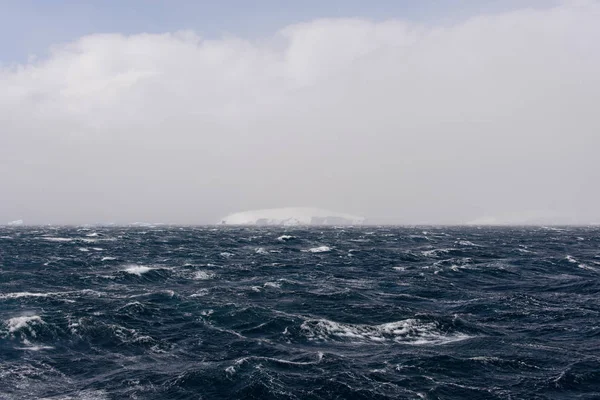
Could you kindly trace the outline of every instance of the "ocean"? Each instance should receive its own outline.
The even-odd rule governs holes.
[[[600,399],[600,227],[417,227],[261,228],[140,226],[130,227],[0,227],[0,399]]]

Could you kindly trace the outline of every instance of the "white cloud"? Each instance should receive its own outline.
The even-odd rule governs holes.
[[[211,222],[233,210],[294,205],[318,206],[398,222],[461,222],[481,217],[541,209],[579,221],[598,219],[600,169],[595,157],[600,145],[597,106],[600,102],[599,2],[567,2],[556,8],[479,16],[452,26],[421,26],[402,21],[373,22],[357,19],[319,20],[286,27],[272,37],[254,41],[232,38],[205,41],[192,32],[131,35],[104,34],[83,37],[72,43],[55,46],[47,59],[0,69],[0,185],[4,191],[0,220],[23,218],[29,222],[76,222],[145,220],[190,223]]]

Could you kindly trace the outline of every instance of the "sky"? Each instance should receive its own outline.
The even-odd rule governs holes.
[[[269,0],[245,1],[0,1],[0,223],[21,219],[30,224],[130,223],[139,221],[184,224],[214,223],[229,213],[252,209],[297,206],[318,207],[363,216],[373,223],[416,224],[600,223],[600,170],[597,158],[600,141],[597,106],[600,102],[600,2],[596,0],[547,1],[365,1],[351,0],[288,2]]]

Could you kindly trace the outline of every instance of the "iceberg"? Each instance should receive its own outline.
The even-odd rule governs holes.
[[[304,207],[285,207],[287,208],[265,209],[240,212],[228,215],[220,220],[218,224],[225,225],[241,225],[264,226],[290,226],[309,225],[318,226],[325,225],[329,226],[352,225],[363,225],[366,218],[316,208]]]
[[[22,220],[16,220],[7,223],[8,226],[20,226],[24,225],[24,221]]]

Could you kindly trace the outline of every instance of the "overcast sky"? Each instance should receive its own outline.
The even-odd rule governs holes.
[[[169,1],[0,1],[0,223],[22,218],[27,223],[160,222],[190,224],[212,223],[231,212],[257,208],[313,206],[364,216],[374,223],[463,223],[473,221],[493,223],[600,223],[600,1],[566,1],[340,1],[279,2],[274,0],[221,2]]]

